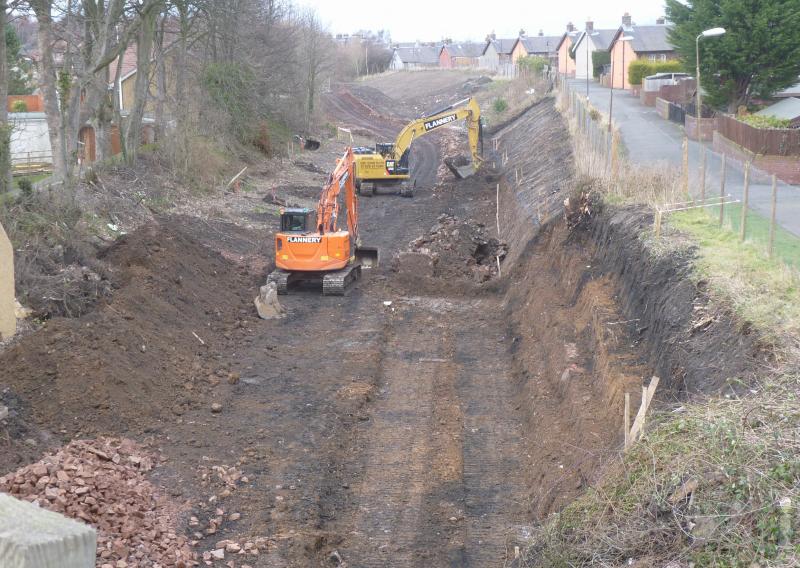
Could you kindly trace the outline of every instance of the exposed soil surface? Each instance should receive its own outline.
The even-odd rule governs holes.
[[[417,189],[413,200],[390,194],[361,199],[363,245],[379,247],[383,260],[345,297],[324,297],[316,290],[300,290],[281,298],[289,316],[279,321],[258,321],[252,302],[272,263],[272,237],[279,205],[311,202],[344,142],[328,141],[319,152],[301,154],[293,167],[255,179],[252,192],[217,198],[211,205],[158,218],[110,247],[98,259],[109,272],[114,294],[81,319],[53,319],[44,329],[0,354],[0,388],[11,417],[0,426],[0,474],[39,458],[42,449],[81,436],[119,434],[150,442],[165,458],[150,477],[186,508],[182,527],[204,564],[269,567],[514,567],[514,550],[529,540],[532,524],[589,485],[603,459],[620,448],[623,392],[636,392],[653,371],[621,306],[617,276],[601,264],[592,234],[586,227],[569,230],[557,221],[571,189],[571,149],[560,117],[547,99],[502,131],[480,174],[458,182],[440,164],[451,150],[454,133],[432,134],[415,142],[411,157]],[[461,97],[465,75],[403,74],[414,85],[398,94],[367,85],[337,87],[326,100],[331,121],[360,135],[389,139],[424,106]]]

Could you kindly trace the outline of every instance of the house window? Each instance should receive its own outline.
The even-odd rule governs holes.
[[[649,57],[649,61],[654,62],[657,60],[657,56],[654,54],[650,54]]]
[[[667,61],[667,55],[665,54],[661,54],[660,59],[663,62]]]

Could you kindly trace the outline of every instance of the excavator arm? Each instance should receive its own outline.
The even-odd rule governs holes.
[[[414,140],[436,129],[461,120],[465,120],[468,130],[468,137],[473,167],[477,169],[482,161],[480,145],[482,141],[482,131],[480,109],[477,102],[474,98],[468,98],[453,104],[432,114],[413,121],[404,127],[395,140],[392,158],[397,160],[400,168],[408,168],[408,157],[411,145]]]
[[[339,201],[339,195],[343,189],[345,193],[344,202],[346,211],[348,231],[353,238],[354,242],[358,242],[358,203],[355,190],[354,172],[355,160],[352,148],[348,147],[343,157],[338,160],[336,167],[329,177],[323,188],[317,208],[317,231],[321,234],[338,231]]]

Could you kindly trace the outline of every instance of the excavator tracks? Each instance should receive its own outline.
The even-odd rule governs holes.
[[[356,264],[341,270],[327,273],[323,277],[323,295],[332,295],[343,296],[350,284],[361,277],[361,264]]]
[[[344,296],[350,285],[361,277],[361,264],[355,264],[341,270],[324,273],[313,272],[309,273],[294,273],[278,269],[269,274],[268,280],[275,283],[278,294],[285,295],[289,293],[289,288],[292,283],[299,282],[317,282],[321,281],[323,295],[332,296]]]

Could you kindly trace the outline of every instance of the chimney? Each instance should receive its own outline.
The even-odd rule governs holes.
[[[543,30],[540,29],[538,35],[539,37],[543,37],[544,33],[543,35]]]
[[[577,30],[572,22],[570,22],[567,24],[567,28],[566,28],[568,33],[571,33]]]
[[[594,23],[592,20],[588,20],[587,22],[586,20],[585,26],[586,32],[591,34],[594,30]]]
[[[657,25],[665,25],[666,21],[665,22],[665,17],[662,16],[657,19],[656,22]]]
[[[632,19],[631,15],[627,12],[623,15],[622,20],[622,26],[628,28],[632,27]]]

